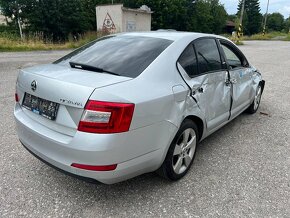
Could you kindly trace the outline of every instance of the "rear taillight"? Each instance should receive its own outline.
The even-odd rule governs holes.
[[[111,133],[118,133],[125,132],[129,131],[130,126],[134,110],[135,105],[126,103],[116,103],[97,101],[89,101],[86,105],[85,109],[78,127],[78,131],[93,133],[104,133],[102,134]]]
[[[15,93],[15,101],[18,102],[19,102],[19,98],[17,93]]]

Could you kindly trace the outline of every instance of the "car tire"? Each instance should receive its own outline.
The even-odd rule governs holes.
[[[181,125],[169,148],[165,159],[161,167],[156,171],[159,175],[167,179],[174,181],[178,180],[186,175],[192,164],[195,157],[196,149],[199,140],[198,129],[196,125],[192,120],[186,119]]]
[[[262,94],[262,86],[259,84],[257,88],[254,100],[247,110],[245,111],[248,112],[249,114],[253,114],[256,113],[260,105]]]

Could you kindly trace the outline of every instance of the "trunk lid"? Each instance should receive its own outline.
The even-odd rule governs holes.
[[[17,93],[20,99],[19,103],[21,104],[24,98],[24,94],[27,93],[43,99],[51,101],[59,104],[59,107],[56,120],[52,121],[46,118],[32,112],[22,107],[24,113],[36,122],[38,122],[47,127],[58,132],[73,136],[75,134],[79,121],[81,118],[85,104],[95,89],[127,81],[133,78],[118,76],[102,73],[88,71],[77,69],[73,69],[68,66],[53,64],[49,64],[25,69],[21,70],[17,82]],[[32,82],[35,80],[36,88],[33,92],[32,88]]]

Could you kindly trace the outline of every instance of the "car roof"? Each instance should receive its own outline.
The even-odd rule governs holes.
[[[184,38],[191,37],[192,39],[196,39],[202,37],[211,37],[224,38],[224,37],[216,35],[210,34],[201,33],[193,32],[181,32],[173,30],[156,30],[158,31],[142,32],[136,32],[124,33],[121,35],[131,36],[135,36],[159,38],[175,41],[177,41]]]

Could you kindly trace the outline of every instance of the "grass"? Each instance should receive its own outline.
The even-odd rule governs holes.
[[[285,41],[290,41],[290,33],[289,33],[284,40]]]
[[[262,33],[256,34],[249,36],[243,36],[238,44],[242,43],[242,41],[257,40],[269,40],[286,41],[290,41],[290,33],[276,32],[269,32],[271,33],[266,33],[264,36]],[[230,36],[231,37],[227,37],[236,43],[237,39]]]
[[[70,39],[64,43],[44,43],[43,41],[36,39],[25,40],[21,40],[20,38],[13,36],[5,35],[1,34],[0,37],[0,52],[9,51],[24,51],[45,50],[55,50],[72,49],[77,48],[104,35],[104,34],[97,32],[89,32],[83,35],[80,40],[74,41],[76,40]]]
[[[281,32],[269,32],[271,33],[266,33],[264,36],[261,32],[260,34],[255,34],[251,36],[245,36],[244,35],[243,40],[274,40],[289,41],[290,39],[290,34],[285,33]]]
[[[238,42],[237,38],[232,36],[228,34],[224,34],[223,36],[229,39],[235,43],[237,45],[244,45],[243,41],[258,40],[269,40],[286,41],[290,41],[290,31],[289,33],[281,32],[270,32],[263,35],[262,33],[256,34],[249,36],[243,36]]]
[[[243,45],[245,44],[241,41],[235,41],[235,44],[238,45]]]

